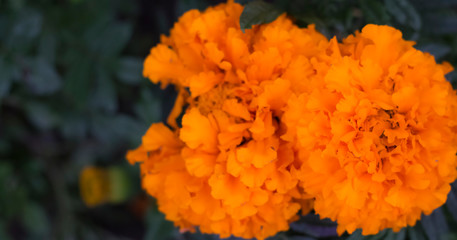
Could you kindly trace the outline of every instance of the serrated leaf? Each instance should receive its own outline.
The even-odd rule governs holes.
[[[116,71],[116,75],[121,82],[128,84],[135,85],[140,83],[143,79],[142,75],[143,65],[143,60],[139,58],[135,57],[122,57],[124,58],[120,58],[118,62],[118,66]]]
[[[421,223],[422,226],[424,230],[427,235],[429,240],[440,240],[442,239],[442,235],[447,234],[449,231],[449,227],[443,212],[442,208],[439,208],[435,210],[428,216],[422,216]]]
[[[269,23],[275,20],[279,16],[281,15],[281,12],[272,5],[268,3],[261,1],[256,0],[248,3],[244,8],[242,13],[240,17],[240,27],[243,33],[245,29],[251,29],[253,25]]]
[[[62,86],[62,81],[60,76],[57,72],[55,66],[50,63],[42,58],[38,58],[30,61],[29,64],[31,71],[29,75],[25,77],[26,84],[31,92],[38,95],[47,95],[52,94],[59,90]]]
[[[411,3],[407,0],[384,0],[387,11],[389,11],[395,20],[399,22],[400,24],[409,26],[415,30],[417,31],[420,30],[422,24],[420,16]]]

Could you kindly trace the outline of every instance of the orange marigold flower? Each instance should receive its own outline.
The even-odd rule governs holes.
[[[401,32],[389,26],[366,25],[362,31],[348,37],[339,46],[334,39],[328,43],[327,57],[314,64],[315,73],[306,79],[309,87],[301,85],[302,93],[291,96],[282,119],[288,130],[282,137],[296,146],[302,165],[299,170],[300,184],[306,192],[315,197],[315,211],[323,218],[329,218],[337,221],[339,234],[361,228],[364,234],[374,234],[387,227],[396,231],[408,225],[414,225],[422,213],[429,214],[445,202],[450,186],[457,176],[457,161],[456,157],[457,143],[457,95],[444,75],[453,69],[448,63],[437,64],[433,56],[413,48],[414,42],[403,40]]]
[[[312,208],[312,201],[297,185],[299,163],[291,144],[281,139],[285,127],[279,122],[289,98],[294,92],[306,87],[303,83],[297,88],[291,86],[301,81],[299,74],[313,74],[312,64],[321,55],[324,59],[327,45],[327,38],[314,30],[314,25],[304,29],[297,28],[284,14],[270,24],[255,26],[244,33],[240,30],[239,20],[243,7],[232,1],[228,3],[209,8],[203,12],[192,10],[184,14],[175,25],[168,37],[162,37],[162,42],[152,49],[144,64],[144,75],[155,83],[172,84],[179,90],[179,96],[168,120],[171,129],[162,124],[153,124],[143,138],[142,145],[137,149],[128,153],[127,158],[131,163],[141,162],[143,188],[157,199],[160,210],[181,229],[192,229],[197,226],[202,233],[215,233],[223,237],[235,236],[262,239],[289,228],[288,224],[297,218],[296,214],[300,210],[305,214]],[[182,118],[182,127],[178,127],[175,120],[180,114],[184,105],[188,105]]]

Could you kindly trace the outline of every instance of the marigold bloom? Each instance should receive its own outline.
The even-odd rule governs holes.
[[[318,55],[325,56],[326,38],[315,31],[313,26],[303,29],[297,28],[284,14],[272,23],[254,27],[244,33],[240,30],[239,19],[243,6],[230,2],[209,8],[203,12],[192,10],[184,14],[175,25],[168,37],[162,37],[162,42],[152,49],[144,64],[144,75],[154,83],[173,84],[179,90],[179,96],[168,120],[169,128],[162,124],[153,124],[143,138],[143,144],[137,149],[128,153],[127,157],[130,162],[141,162],[143,188],[157,199],[160,210],[181,229],[199,228],[201,232],[218,234],[222,237],[236,236],[262,239],[289,228],[289,222],[296,219],[299,210],[306,214],[311,208],[313,202],[298,187],[297,169],[300,165],[291,144],[279,138],[284,132],[284,127],[279,121],[290,94],[305,87],[298,82],[296,88],[291,86],[302,79],[297,73],[310,66]],[[188,106],[182,118],[182,127],[178,127],[175,118],[181,114],[184,105]]]
[[[323,218],[329,218],[337,221],[339,234],[361,228],[364,234],[374,234],[387,227],[396,231],[408,225],[414,225],[422,213],[429,214],[445,202],[451,184],[456,178],[457,122],[457,95],[444,75],[453,69],[448,63],[437,64],[433,56],[412,48],[414,42],[403,40],[401,32],[389,26],[366,25],[362,31],[348,37],[339,46],[334,39],[329,44],[326,58],[315,64],[315,74],[307,80],[310,87],[291,97],[282,120],[287,126],[287,133],[282,137],[295,145],[302,163],[300,170],[300,184],[306,192],[315,197],[315,211]]]

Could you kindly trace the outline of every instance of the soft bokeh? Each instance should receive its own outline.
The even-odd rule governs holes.
[[[132,1],[110,0],[2,0],[0,7],[0,239],[218,239],[211,235],[181,233],[158,212],[154,200],[141,191],[139,170],[125,162],[125,152],[140,144],[140,138],[152,122],[166,122],[177,94],[173,88],[162,89],[142,77],[143,61],[149,53],[150,48],[159,42],[161,34],[169,35],[169,30],[182,14],[189,9],[204,9],[221,1],[199,0],[138,0]],[[286,10],[301,27],[314,22],[317,29],[328,37],[336,35],[339,41],[368,23],[387,24],[402,30],[405,39],[417,41],[417,47],[434,55],[439,62],[445,60],[457,66],[457,0],[405,0],[327,1],[275,0],[271,2],[282,11]],[[82,170],[91,166],[107,170],[113,167],[121,170],[129,179],[116,184],[131,184],[130,193],[120,202],[108,202],[93,207],[84,203],[79,184]],[[415,227],[401,230],[399,240],[402,236],[453,239],[457,216],[457,191],[453,188],[445,206],[425,217]],[[336,239],[336,227],[334,223],[309,215],[292,224],[289,232],[277,234],[277,239]],[[455,85],[456,76],[454,72],[445,76]],[[387,237],[392,237],[392,232],[381,232]]]

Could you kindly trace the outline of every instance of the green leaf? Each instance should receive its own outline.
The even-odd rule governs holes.
[[[123,49],[130,38],[132,33],[132,25],[126,22],[110,21],[110,19],[101,18],[98,23],[93,24],[93,26],[88,29],[84,35],[84,38],[90,51],[98,54],[101,56],[108,57],[117,55]]]
[[[158,6],[154,8],[152,14],[154,18],[154,22],[158,32],[163,33],[167,33],[169,32],[172,25],[168,19],[168,14],[166,8]],[[187,11],[190,9],[194,9],[197,7],[193,7],[183,6],[184,5],[186,1],[177,1],[176,3],[177,5],[175,9],[176,9],[176,16],[181,16]]]
[[[55,63],[55,60],[57,48],[57,43],[58,39],[57,38],[54,34],[47,32],[40,37],[40,40],[38,48],[38,55],[45,60],[50,63]]]
[[[2,159],[2,161],[0,161],[0,182],[3,184],[0,184],[0,189],[3,190],[2,187],[6,187],[6,184],[4,184],[10,176],[11,175],[13,175],[13,169],[10,163],[9,162]],[[4,193],[2,192],[4,191],[0,191],[0,194]],[[2,198],[0,198],[0,199],[4,199]]]
[[[114,132],[117,136],[121,137],[127,140],[133,141],[139,138],[138,137],[138,136],[142,136],[147,129],[148,126],[146,126],[142,124],[135,119],[129,116],[121,114],[117,114],[111,122],[111,127],[113,128]]]
[[[10,22],[7,16],[3,14],[1,15],[0,16],[0,42],[4,42],[7,37],[9,36],[8,31],[8,27],[10,24]],[[0,4],[1,2],[1,0],[0,0]]]
[[[41,32],[43,19],[42,15],[40,12],[33,9],[25,9],[20,11],[16,18],[15,18],[7,40],[6,45],[8,48],[13,49],[20,51],[25,51],[32,42],[39,34]]]
[[[144,239],[145,240],[164,239],[164,240],[172,236],[174,229],[173,223],[170,222],[165,220],[165,216],[161,213],[158,211],[156,206],[151,206],[147,214],[146,219],[146,225],[147,223],[146,230],[147,228],[146,233]]]
[[[443,212],[442,208],[439,208],[435,210],[428,216],[422,216],[421,223],[423,228],[429,239],[430,240],[441,240],[443,235],[449,233],[449,227]]]
[[[143,61],[141,58],[133,57],[122,57],[124,58],[120,58],[118,62],[118,66],[116,71],[116,75],[121,82],[132,85],[136,85],[145,79],[142,76],[143,65]]]
[[[37,58],[29,62],[31,70],[30,75],[26,76],[26,83],[30,91],[35,94],[40,95],[48,95],[54,93],[60,89],[62,85],[62,81],[54,66],[43,58]]]
[[[242,13],[240,17],[240,27],[243,33],[245,29],[251,29],[253,25],[269,23],[275,20],[279,16],[281,15],[281,12],[272,5],[268,3],[261,1],[257,0],[248,3],[244,8]]]
[[[85,118],[81,114],[73,113],[69,113],[68,115],[64,116],[63,121],[62,119],[60,129],[62,133],[62,134],[66,139],[73,140],[81,140],[85,138],[88,130],[88,125]]]
[[[12,143],[8,141],[9,139],[9,137],[5,137],[5,139],[0,139],[0,155],[5,156],[7,152],[9,152],[12,147]],[[1,119],[0,120],[0,124],[3,124]],[[0,103],[1,105],[1,101]],[[0,116],[1,117],[1,113]]]
[[[78,108],[82,108],[86,104],[90,89],[91,83],[92,82],[90,76],[91,76],[92,64],[90,59],[84,59],[84,56],[80,56],[75,52],[73,53],[74,57],[69,65],[69,69],[65,76],[65,81],[64,90],[65,94]]]
[[[25,3],[25,0],[9,0],[8,2],[12,9],[17,10],[18,10],[24,7]]]
[[[105,112],[114,113],[117,108],[117,98],[115,86],[114,82],[106,71],[100,68],[99,68],[96,75],[97,77],[95,80],[96,84],[91,101],[92,109],[97,109],[101,110]]]
[[[388,230],[386,236],[382,239],[385,240],[404,240],[406,236],[406,228],[402,228],[398,233],[393,232],[392,230]]]
[[[0,58],[0,100],[8,94],[10,90],[12,83],[12,78],[13,74],[12,70],[12,66],[8,63],[2,58]]]
[[[384,24],[388,24],[389,26],[390,20],[390,16],[387,11],[386,7],[379,1],[375,0],[359,0],[359,3],[361,7],[363,13],[366,19],[369,23],[379,24],[383,25]]]
[[[30,101],[25,105],[25,109],[28,116],[28,119],[38,128],[42,130],[46,130],[50,129],[55,126],[59,122],[59,118],[57,114],[50,109],[50,106],[47,105],[39,102],[34,101]]]
[[[180,16],[182,15],[190,9],[196,9],[203,10],[207,7],[207,3],[205,1],[197,0],[179,0],[181,1],[177,1],[176,4],[175,10],[176,16]],[[157,9],[159,10],[154,12],[157,14],[159,12],[163,13],[165,12],[164,9]]]
[[[366,237],[361,234],[363,232],[359,229],[357,230],[350,235],[347,239],[348,240],[364,240],[365,238]]]
[[[142,88],[141,93],[140,92],[141,98],[140,102],[135,105],[134,108],[136,115],[139,116],[143,123],[148,124],[161,121],[162,117],[162,113],[163,109],[162,108],[160,99],[152,94],[150,89],[146,88]]]
[[[457,192],[456,185],[457,185],[455,181],[451,186],[451,190],[448,195],[448,198],[446,202],[446,206],[451,215],[454,219],[456,222],[457,220]]]
[[[111,116],[97,115],[92,119],[91,128],[91,132],[96,138],[105,143],[114,144],[120,142],[126,142],[128,141],[133,142],[138,140],[140,135],[141,137],[147,129],[148,126],[140,123],[140,122],[127,115],[121,114]]]
[[[422,24],[420,16],[411,3],[407,0],[385,0],[385,5],[387,9],[391,14],[396,21],[403,25],[406,25],[417,31],[420,30]]]
[[[22,219],[22,221],[27,230],[29,230],[33,235],[33,236],[41,238],[47,238],[44,236],[48,235],[49,227],[50,226],[49,221],[43,208],[36,203],[32,202],[28,202],[23,210]]]
[[[1,218],[0,220],[0,239],[5,240],[9,240],[11,239],[8,234],[6,229],[6,225],[7,225]]]
[[[45,170],[43,165],[44,165],[42,160],[34,158],[24,164],[21,170],[22,174],[27,176],[27,178],[23,180],[25,181],[26,186],[28,186],[32,194],[41,194],[45,195],[47,190],[49,190],[48,185],[43,174]]]
[[[408,228],[408,235],[410,240],[427,240],[423,231],[420,227],[418,223],[417,222],[416,226]]]
[[[452,233],[444,235],[442,239],[449,240],[457,240],[457,233]]]
[[[10,160],[0,159],[0,205],[1,219],[9,220],[10,218],[17,217],[21,212],[23,208],[27,205],[28,201],[28,189],[23,186],[16,175],[12,165],[7,161],[14,162]]]

